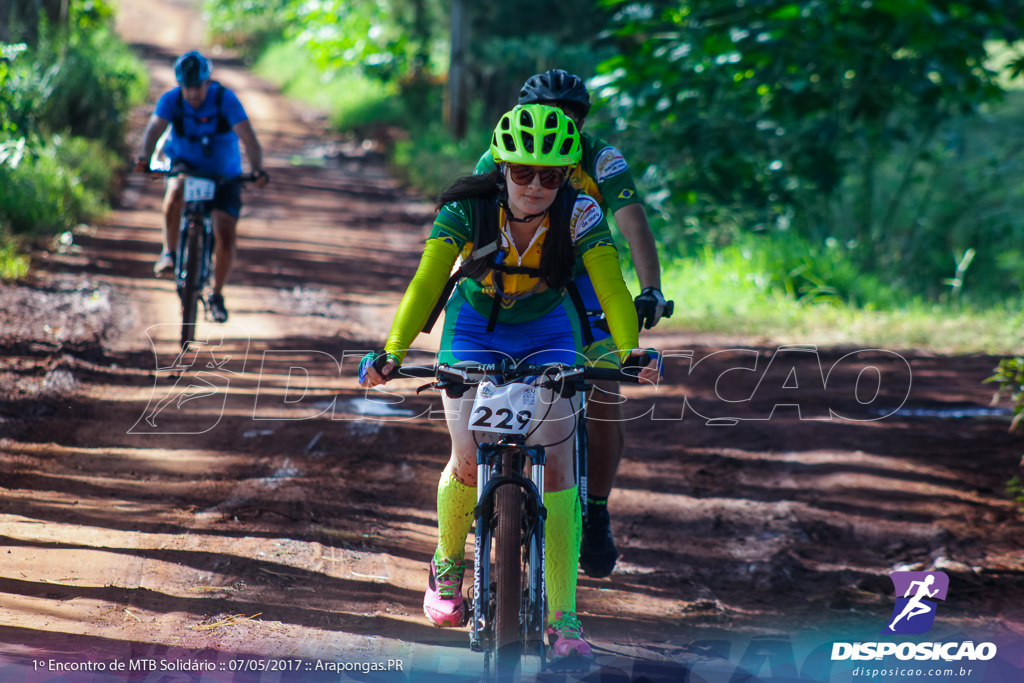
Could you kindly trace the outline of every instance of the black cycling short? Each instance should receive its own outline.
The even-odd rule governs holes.
[[[242,206],[241,191],[241,181],[236,180],[220,184],[216,190],[213,202],[213,207],[229,214],[236,218],[240,216],[240,210]]]
[[[223,211],[238,219],[242,205],[240,180],[235,180],[218,184],[212,203],[214,209]],[[189,168],[188,164],[179,160],[172,160],[171,169],[187,174]],[[170,176],[166,181],[170,183]]]

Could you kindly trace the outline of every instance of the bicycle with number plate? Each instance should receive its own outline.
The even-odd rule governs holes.
[[[450,397],[459,398],[471,387],[477,387],[470,428],[493,435],[493,439],[477,444],[477,492],[474,576],[470,642],[471,650],[483,652],[486,673],[507,678],[519,670],[523,655],[539,657],[543,668],[545,661],[546,590],[544,572],[544,544],[545,524],[544,489],[545,445],[528,445],[529,427],[539,406],[536,388],[552,389],[561,398],[585,397],[589,380],[639,382],[632,370],[584,367],[559,364],[526,365],[509,362],[492,364],[465,364],[425,366],[401,366],[397,376],[428,378],[437,380],[423,388],[443,389]],[[585,452],[574,452],[574,467],[577,478],[585,469]]]
[[[183,350],[194,339],[199,303],[212,275],[212,258],[215,241],[212,212],[214,196],[219,185],[236,181],[244,183],[255,182],[258,178],[256,174],[227,177],[205,174],[184,167],[168,170],[149,170],[151,175],[184,176],[184,203],[175,255],[174,279],[182,313],[180,344]]]

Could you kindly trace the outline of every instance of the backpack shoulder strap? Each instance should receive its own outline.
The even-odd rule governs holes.
[[[178,93],[176,100],[174,113],[172,117],[172,129],[176,137],[182,138],[186,137],[184,131],[184,102],[180,87]]]
[[[473,197],[472,201],[472,236],[473,250],[462,265],[461,269],[465,277],[479,278],[484,276],[488,268],[488,263],[493,255],[499,249],[499,230],[498,221],[499,215],[497,197]]]
[[[231,125],[227,118],[223,113],[222,105],[226,88],[218,81],[211,82],[219,87],[215,99],[215,104],[217,112],[217,123],[216,134],[223,134],[231,131]]]
[[[225,89],[223,85],[217,81],[211,81],[211,87],[217,85],[217,91],[215,97],[215,102],[217,121],[217,126],[214,134],[223,134],[231,131],[231,126],[226,116],[223,114],[222,107]],[[180,88],[179,89],[175,105],[175,110],[171,121],[172,129],[176,137],[183,138],[187,138],[184,127],[184,100]]]
[[[445,285],[423,328],[423,333],[429,333],[445,306],[459,280],[465,277],[481,278],[486,271],[488,258],[498,250],[497,238],[498,234],[498,214],[496,197],[471,197],[471,203],[473,251],[451,275]]]

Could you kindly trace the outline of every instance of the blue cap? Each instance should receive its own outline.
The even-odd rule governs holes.
[[[196,87],[201,85],[211,77],[211,66],[209,61],[197,51],[191,51],[184,54],[176,60],[174,67],[175,75],[177,82],[184,87]]]

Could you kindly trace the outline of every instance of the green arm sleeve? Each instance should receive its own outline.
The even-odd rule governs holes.
[[[583,254],[583,262],[590,277],[602,309],[606,316],[612,337],[624,360],[629,351],[638,346],[638,320],[632,298],[622,276],[617,253],[613,246],[601,245],[590,249]]]
[[[422,328],[437,302],[459,253],[459,248],[453,243],[440,239],[428,239],[425,245],[419,266],[406,291],[396,313],[385,347],[387,353],[393,355],[401,362],[407,350]]]

